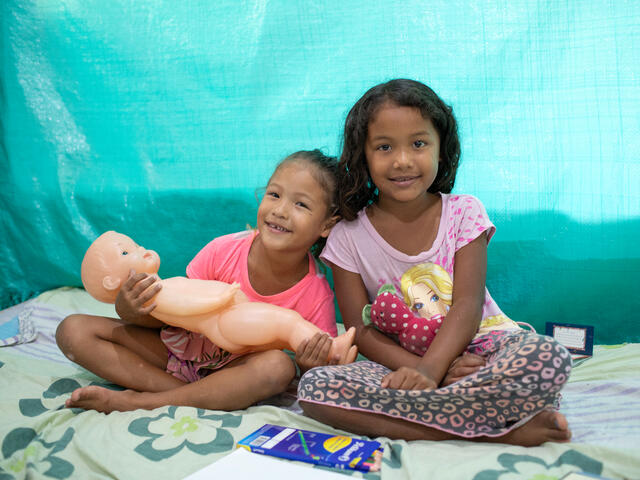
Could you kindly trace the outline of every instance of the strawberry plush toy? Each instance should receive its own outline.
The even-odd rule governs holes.
[[[411,352],[421,356],[425,353],[442,324],[444,318],[441,314],[430,318],[422,318],[412,311],[398,295],[396,289],[391,285],[382,285],[374,302],[363,309],[363,320],[365,324],[372,323],[382,332],[395,335],[401,346]]]

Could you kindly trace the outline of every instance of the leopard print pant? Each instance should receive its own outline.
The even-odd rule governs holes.
[[[473,341],[466,351],[484,356],[487,364],[476,372],[451,385],[430,391],[386,389],[380,387],[381,379],[391,371],[383,366],[370,361],[334,366],[317,367],[308,371],[299,381],[298,396],[300,401],[390,416],[421,424],[467,438],[479,436],[500,436],[521,425],[543,410],[558,407],[561,388],[567,381],[571,368],[571,359],[567,350],[552,338],[524,330],[513,332],[492,332]]]

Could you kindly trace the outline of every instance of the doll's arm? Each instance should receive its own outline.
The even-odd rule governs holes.
[[[487,240],[486,233],[482,233],[479,237],[456,252],[455,257],[453,295],[453,301],[450,309],[438,333],[418,365],[418,370],[427,377],[440,384],[454,360],[463,352],[473,338],[480,324],[485,296],[485,284],[487,265]]]
[[[346,328],[356,327],[356,343],[360,352],[369,359],[394,370],[402,366],[416,367],[420,359],[417,355],[413,355],[384,334],[380,332],[372,325],[364,325],[362,318],[362,308],[369,303],[365,286],[359,274],[345,270],[333,264],[330,264],[334,279],[334,287],[339,308]]]

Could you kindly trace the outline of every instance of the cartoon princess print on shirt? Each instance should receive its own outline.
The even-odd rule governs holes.
[[[439,265],[431,262],[413,266],[402,275],[400,283],[403,299],[398,296],[396,288],[388,283],[381,287],[374,302],[363,309],[364,322],[371,322],[381,331],[395,336],[402,347],[411,352],[421,356],[425,353],[435,337],[445,318],[452,302],[453,281],[447,271]],[[503,314],[483,319],[479,332],[488,327],[495,330],[498,325],[513,327],[514,322]]]

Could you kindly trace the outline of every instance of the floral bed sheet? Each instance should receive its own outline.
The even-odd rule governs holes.
[[[110,414],[64,408],[64,401],[76,387],[92,384],[105,385],[105,381],[67,360],[55,346],[54,330],[64,316],[76,312],[113,315],[113,306],[97,303],[80,289],[63,288],[47,292],[34,299],[0,312],[0,325],[19,316],[28,317],[37,332],[35,341],[0,348],[0,479],[65,479],[70,478],[181,479],[232,452],[236,442],[265,423],[279,424],[331,433],[343,433],[303,416],[295,404],[283,408],[280,399],[241,411],[225,412],[170,406],[149,411],[117,412]],[[581,471],[614,479],[640,479],[640,343],[612,346],[597,346],[592,358],[576,366],[565,391],[561,410],[568,418],[574,434],[570,444],[548,444],[533,448],[459,441],[435,442],[420,441],[408,442],[378,438],[385,446],[382,470],[377,473],[343,472],[347,475],[372,479],[400,479],[555,480],[572,471]]]

